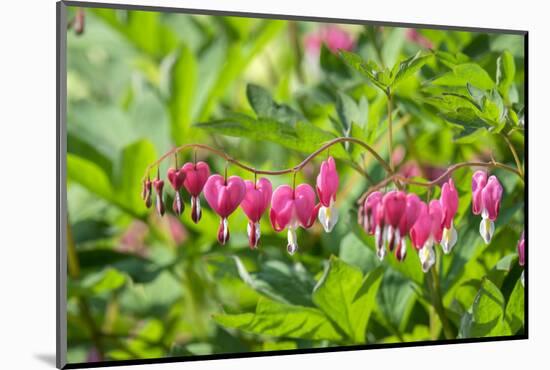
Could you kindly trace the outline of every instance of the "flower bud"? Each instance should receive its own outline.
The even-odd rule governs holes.
[[[157,212],[160,216],[164,216],[165,210],[163,199],[163,191],[164,181],[157,178],[153,182],[153,187],[155,188],[156,196],[156,208]]]

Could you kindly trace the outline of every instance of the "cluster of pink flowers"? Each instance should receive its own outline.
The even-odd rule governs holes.
[[[248,219],[247,232],[251,249],[257,248],[261,236],[260,220],[270,206],[269,218],[274,231],[280,232],[286,229],[288,237],[287,251],[292,255],[298,248],[296,229],[301,228],[306,229],[311,228],[317,218],[326,232],[331,232],[338,220],[338,211],[335,206],[339,182],[335,161],[331,156],[321,164],[315,188],[305,182],[296,186],[281,185],[273,192],[271,182],[265,178],[260,178],[256,181],[244,180],[237,176],[211,175],[209,167],[205,162],[187,163],[180,168],[168,168],[167,177],[175,193],[172,209],[177,216],[183,213],[184,205],[182,193],[184,188],[191,196],[191,218],[196,224],[201,218],[200,196],[202,192],[211,209],[220,216],[220,225],[216,236],[220,244],[225,245],[230,237],[228,218],[240,206]],[[425,203],[417,195],[399,190],[392,190],[385,193],[374,191],[367,196],[360,207],[358,214],[358,222],[366,232],[374,236],[377,254],[381,261],[389,249],[400,262],[405,259],[407,252],[407,237],[418,252],[423,271],[427,272],[435,262],[434,244],[439,244],[445,254],[449,254],[457,241],[457,232],[454,226],[454,218],[457,212],[459,197],[451,177],[442,185],[440,198]],[[498,216],[503,190],[496,176],[488,176],[485,171],[476,171],[472,178],[472,210],[475,215],[481,215],[480,233],[485,243],[490,244],[495,228],[494,223]],[[157,174],[157,179],[145,181],[142,195],[148,208],[152,205],[152,189],[156,194],[155,205],[159,215],[165,215],[163,192],[164,183]],[[524,265],[524,244],[523,233],[518,246],[520,264]]]
[[[386,253],[386,249],[395,253],[396,258],[401,262],[406,256],[406,237],[409,236],[413,246],[418,251],[423,270],[427,272],[435,262],[435,254],[433,248],[434,243],[440,243],[445,253],[449,253],[457,241],[457,233],[453,226],[453,221],[458,205],[458,194],[451,179],[443,185],[440,199],[431,201],[427,204],[421,201],[416,194],[393,190],[383,194],[377,191],[370,194],[361,206],[359,212],[359,222],[366,232],[375,236],[375,242],[378,257],[382,260]]]
[[[408,194],[402,191],[393,190],[384,194],[378,191],[369,194],[359,209],[358,219],[360,224],[367,233],[374,236],[378,258],[382,260],[388,250],[395,253],[396,258],[401,261],[406,257],[406,237],[409,236],[412,245],[418,252],[423,271],[427,272],[435,262],[434,244],[440,244],[445,254],[449,254],[457,241],[458,235],[453,223],[458,207],[458,193],[451,178],[450,179],[442,185],[440,198],[432,200],[428,203],[422,202],[416,194]],[[476,171],[472,179],[472,209],[474,214],[483,216],[480,226],[480,233],[484,241],[489,244],[494,233],[494,222],[498,216],[502,192],[502,187],[495,176],[487,177],[487,173],[483,171]]]
[[[182,197],[182,187],[191,195],[192,219],[196,224],[201,218],[200,200],[199,196],[202,191],[211,209],[220,216],[220,224],[217,235],[218,242],[223,245],[227,243],[230,237],[228,217],[240,206],[249,220],[247,230],[250,248],[257,248],[261,234],[259,221],[271,204],[270,219],[273,229],[278,232],[288,229],[288,253],[293,254],[298,248],[296,230],[301,227],[306,229],[312,227],[317,216],[325,231],[329,232],[333,229],[338,219],[338,214],[335,203],[339,182],[334,159],[330,157],[322,162],[315,186],[320,203],[316,203],[316,193],[312,186],[304,183],[293,188],[288,185],[281,185],[273,193],[271,181],[263,177],[256,181],[244,180],[237,176],[224,177],[217,174],[210,175],[209,166],[205,162],[187,163],[179,169],[170,167],[167,176],[175,192],[172,210],[178,215],[182,215],[184,208]],[[163,193],[164,182],[158,177],[151,182],[148,178],[145,182],[142,195],[147,207],[152,206],[152,187],[156,194],[156,208],[159,215],[164,215],[165,211]]]

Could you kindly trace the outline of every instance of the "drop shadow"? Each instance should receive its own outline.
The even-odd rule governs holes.
[[[34,354],[34,357],[42,362],[55,368],[56,366],[56,355],[54,354]]]

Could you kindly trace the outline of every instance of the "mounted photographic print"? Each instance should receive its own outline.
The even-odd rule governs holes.
[[[58,367],[69,368],[394,347],[443,344],[527,338],[527,211],[527,32],[317,18],[88,3],[62,2],[58,4]]]

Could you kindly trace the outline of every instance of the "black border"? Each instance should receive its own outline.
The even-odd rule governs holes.
[[[57,286],[57,313],[56,318],[57,328],[56,367],[62,369],[72,369],[183,362],[303,354],[343,352],[358,350],[413,347],[523,340],[528,339],[529,320],[528,279],[528,260],[529,248],[525,248],[524,285],[524,333],[520,335],[500,336],[481,338],[447,339],[397,343],[387,343],[303,349],[214,354],[210,355],[178,356],[161,358],[126,360],[115,360],[98,362],[66,363],[66,332],[61,326],[66,327],[66,307],[65,281],[66,274],[65,233],[62,227],[65,215],[63,198],[64,194],[65,178],[63,159],[65,155],[62,135],[65,127],[65,103],[62,99],[66,96],[65,77],[66,73],[64,61],[66,56],[66,37],[63,33],[66,27],[65,6],[76,6],[90,8],[99,8],[150,11],[185,14],[231,16],[348,24],[417,28],[520,35],[524,36],[524,103],[525,134],[524,167],[525,180],[524,195],[524,221],[525,225],[524,236],[527,247],[529,238],[528,223],[528,172],[528,154],[529,150],[528,117],[529,75],[528,30],[467,27],[413,23],[306,16],[257,13],[234,11],[182,8],[155,6],[75,1],[57,1],[56,11],[57,21],[57,61],[56,66],[57,86],[56,113],[57,125],[56,159],[57,189],[57,251],[56,256]]]

